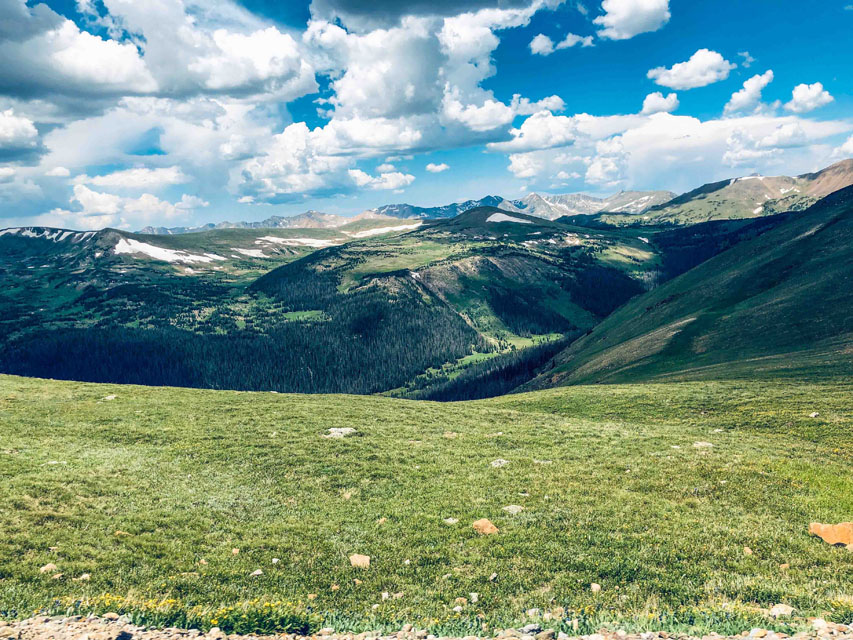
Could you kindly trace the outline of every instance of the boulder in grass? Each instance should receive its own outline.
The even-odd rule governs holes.
[[[370,556],[359,554],[353,554],[349,556],[349,559],[352,567],[365,569],[369,568],[370,564]]]
[[[792,615],[794,608],[789,605],[780,603],[775,605],[771,608],[769,612],[771,616],[775,618],[784,617],[788,617]]]
[[[809,533],[818,536],[830,545],[841,545],[848,546],[853,545],[853,522],[847,522],[834,525],[814,522],[809,525]]]
[[[488,519],[484,518],[474,522],[472,525],[476,532],[482,535],[490,535],[498,533],[499,529],[491,522]]]
[[[49,563],[39,568],[41,573],[48,573],[56,571],[58,567],[53,563]]]
[[[357,432],[355,428],[349,427],[343,427],[339,428],[329,428],[327,434],[323,435],[324,438],[343,438],[351,435]]]

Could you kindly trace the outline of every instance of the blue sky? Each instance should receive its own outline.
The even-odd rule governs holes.
[[[492,194],[517,199],[532,191],[607,194],[624,189],[666,189],[681,192],[707,182],[754,172],[789,175],[815,170],[853,154],[853,97],[851,90],[853,8],[848,0],[805,3],[788,0],[719,0],[713,3],[682,0],[413,0],[314,0],[310,2],[162,0],[155,4],[120,0],[70,0],[39,2],[0,1],[0,225],[37,224],[75,228],[173,226],[225,220],[253,220],[314,209],[348,215],[391,202],[433,205]]]

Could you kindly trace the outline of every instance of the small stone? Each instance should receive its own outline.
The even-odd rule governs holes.
[[[455,432],[451,432],[448,431],[444,432],[443,437],[448,439],[452,439],[456,438],[458,434]]]
[[[264,575],[263,574],[263,571],[260,569],[256,569],[258,570],[253,571],[250,575],[255,577]]]
[[[784,617],[789,617],[793,613],[794,609],[793,607],[786,604],[779,603],[773,606],[770,610],[770,615],[775,618]]]
[[[497,573],[493,573],[489,576],[488,580],[491,582],[497,581],[498,575]]]
[[[340,588],[340,586],[336,584],[332,584],[334,585],[331,585],[330,590],[334,592],[334,591],[338,591]]]
[[[277,564],[281,561],[280,560],[279,558],[272,558],[271,562],[273,563],[271,564]]]
[[[317,594],[315,593],[310,593],[307,595],[307,599],[310,600],[314,600],[317,598]]]
[[[103,400],[108,401],[110,401],[115,400],[117,396],[115,395],[108,395],[104,397]]]
[[[58,567],[53,563],[48,563],[40,568],[39,571],[42,573],[47,573],[51,572],[56,571]]]
[[[750,556],[753,555],[753,550],[749,547],[744,545],[743,550],[744,555]]]
[[[767,636],[767,630],[760,628],[754,628],[749,632],[748,637],[755,638],[763,638]]]
[[[124,531],[120,530],[116,530],[113,534],[117,537],[127,537],[132,535],[131,533]]]
[[[463,607],[458,605],[454,607],[453,606],[453,611],[457,613],[461,613],[463,611]]]
[[[369,568],[370,564],[370,556],[359,554],[352,554],[349,558],[352,567],[365,569]]]
[[[386,517],[382,517],[377,520],[376,524],[381,525],[387,522],[387,518]]]
[[[357,579],[354,579],[354,583],[356,586],[361,585],[363,581],[359,579],[355,578]]]
[[[470,592],[472,593],[469,593],[470,602],[473,604],[478,602],[479,600],[479,594],[475,592]]]
[[[78,577],[73,579],[73,580],[78,581],[89,581],[91,577],[89,573],[83,573]]]
[[[57,573],[51,576],[53,580],[58,580],[62,578],[64,574],[62,573]]]
[[[790,568],[790,564],[786,563],[783,563],[779,565],[780,570],[785,571],[789,569]]]
[[[597,593],[601,591],[602,588],[600,584],[596,583],[591,583],[590,588],[593,593]]]
[[[449,517],[445,519],[444,518],[443,522],[449,525],[453,525],[459,523],[458,519],[451,517]]]
[[[413,625],[411,624],[405,624],[401,629],[404,633],[408,633],[412,631],[413,629]]]
[[[536,640],[553,640],[556,636],[556,632],[552,629],[546,629],[536,634],[535,637]]]
[[[824,630],[828,627],[828,623],[824,619],[820,618],[815,618],[812,622],[812,628],[818,631]]]
[[[519,505],[509,505],[502,508],[503,510],[511,515],[516,515],[524,511],[524,507]]]
[[[843,545],[845,546],[853,544],[853,522],[846,522],[835,525],[812,522],[809,527],[809,534],[818,536],[830,545]]]
[[[500,468],[505,466],[509,464],[509,461],[501,458],[494,460],[489,464],[493,467],[496,468]]]
[[[539,617],[541,613],[540,609],[536,608],[531,608],[526,611],[526,616],[529,618],[534,618]]]
[[[482,535],[490,535],[498,533],[499,529],[492,523],[486,518],[482,518],[482,519],[475,521],[472,526],[476,532]]]
[[[325,438],[343,438],[351,435],[357,432],[355,428],[349,427],[342,427],[340,428],[331,428],[327,429],[328,433],[322,436]]]
[[[390,599],[390,593],[386,591],[381,593],[381,599],[384,601]]]
[[[330,627],[321,628],[318,632],[319,635],[331,635],[335,633],[335,629]]]
[[[115,621],[119,619],[119,614],[115,612],[108,612],[104,614],[101,617],[106,620]]]
[[[236,556],[237,555],[240,553],[240,549],[238,548],[233,548],[231,553]]]
[[[809,414],[810,419],[811,418],[816,418],[820,416],[820,413],[818,412],[813,412]]]
[[[700,442],[694,442],[693,447],[698,449],[707,448],[711,448],[714,446],[712,443],[703,441],[698,441]]]
[[[530,634],[530,635],[538,633],[542,630],[540,625],[537,623],[531,623],[521,628],[522,634]]]

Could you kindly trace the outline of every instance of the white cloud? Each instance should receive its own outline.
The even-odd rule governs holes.
[[[0,113],[0,149],[22,149],[35,147],[38,142],[38,132],[32,121],[25,117],[15,115],[13,109],[8,109]]]
[[[717,52],[706,49],[700,49],[690,57],[688,61],[675,64],[672,68],[658,67],[650,70],[646,76],[660,85],[679,90],[685,90],[705,86],[728,78],[730,71],[737,66],[724,59],[722,55]]]
[[[184,194],[179,202],[173,203],[162,200],[149,193],[143,194],[137,198],[129,198],[90,189],[82,184],[75,184],[70,203],[79,206],[78,210],[55,209],[41,218],[44,224],[52,224],[57,226],[90,229],[107,227],[130,228],[143,225],[153,220],[171,218],[190,213],[195,209],[208,206],[209,203],[196,196]]]
[[[846,142],[836,149],[835,156],[853,156],[853,136],[851,136]]]
[[[743,59],[741,63],[744,68],[749,68],[756,60],[747,50],[742,52],[738,52],[738,57],[739,55]]]
[[[0,183],[9,182],[16,176],[16,169],[9,167],[0,167]]]
[[[183,173],[179,166],[150,169],[142,167],[117,171],[109,174],[91,177],[86,175],[77,176],[73,182],[79,184],[89,184],[100,187],[124,189],[159,189],[167,186],[185,183],[190,181],[190,177]]]
[[[563,118],[572,124],[561,129],[574,132],[568,145],[550,148],[546,145],[518,145],[519,150],[509,156],[509,171],[517,177],[529,180],[549,180],[560,171],[584,173],[586,181],[623,188],[663,188],[684,192],[698,185],[731,177],[731,166],[743,168],[745,172],[760,171],[764,174],[805,172],[832,161],[832,148],[824,142],[835,136],[853,131],[853,123],[842,121],[821,122],[790,116],[780,117],[764,114],[707,120],[658,112],[650,116],[621,116],[601,117],[581,115]]]
[[[65,167],[61,166],[57,166],[45,172],[45,176],[52,177],[70,177],[70,171]]]
[[[744,82],[742,89],[732,94],[731,98],[724,108],[724,113],[728,114],[751,110],[758,106],[760,102],[763,89],[773,80],[774,75],[772,70],[768,70],[763,74],[753,76]]]
[[[395,171],[396,167],[392,164],[388,163],[384,163],[376,166],[376,171],[380,173],[387,173]]]
[[[426,166],[426,170],[431,173],[439,173],[450,169],[449,165],[445,163],[435,164],[437,163],[428,163]]]
[[[532,54],[547,56],[554,52],[554,44],[552,38],[540,33],[531,40],[529,47]]]
[[[530,49],[533,54],[547,56],[555,51],[573,47],[579,44],[584,47],[590,47],[594,45],[594,40],[592,36],[580,36],[569,32],[564,39],[555,45],[552,39],[543,34],[539,34],[533,38],[529,45]]]
[[[545,110],[529,116],[519,127],[509,130],[513,139],[503,142],[488,143],[487,149],[491,151],[522,152],[569,145],[580,139],[602,139],[642,121],[643,117],[638,115],[597,117],[586,114],[579,114],[572,116],[556,116]]]
[[[594,19],[594,23],[600,26],[599,36],[603,38],[618,40],[628,39],[642,33],[656,31],[665,25],[670,19],[669,0],[603,0],[602,5],[605,14]]]
[[[508,124],[512,121],[515,115],[511,107],[499,101],[489,98],[480,105],[470,104],[463,104],[459,98],[459,93],[455,90],[446,94],[443,106],[443,113],[446,118],[463,124],[473,131],[489,131]]]
[[[808,142],[808,137],[805,131],[799,122],[793,121],[781,124],[771,133],[761,138],[758,143],[758,147],[771,148],[789,148],[803,145]]]
[[[400,173],[402,172],[383,173],[378,176],[372,176],[361,170],[357,169],[352,169],[347,172],[355,184],[359,187],[365,187],[375,190],[397,190],[410,185],[415,179],[414,175]]]
[[[678,108],[679,101],[676,93],[670,93],[665,97],[661,92],[655,92],[647,95],[644,100],[641,115],[650,115],[656,113],[664,112],[669,113]]]
[[[793,90],[792,95],[792,100],[785,104],[785,109],[794,113],[806,113],[831,103],[834,99],[829,92],[824,89],[822,83],[818,82],[810,85],[804,84],[797,85]]]
[[[528,98],[523,98],[518,94],[514,94],[511,102],[510,107],[515,115],[531,115],[543,111],[557,112],[565,109],[565,102],[558,96],[554,95],[532,103]]]

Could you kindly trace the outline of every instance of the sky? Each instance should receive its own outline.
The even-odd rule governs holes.
[[[491,195],[515,199],[531,192],[608,194],[630,189],[683,192],[709,182],[748,174],[793,175],[816,170],[853,155],[853,5],[850,0],[714,0],[284,0],[52,0],[48,2],[0,0],[0,226],[41,225],[75,229],[118,228],[133,230],[149,225],[181,226],[299,214],[309,209],[350,216],[389,202],[431,206]]]

